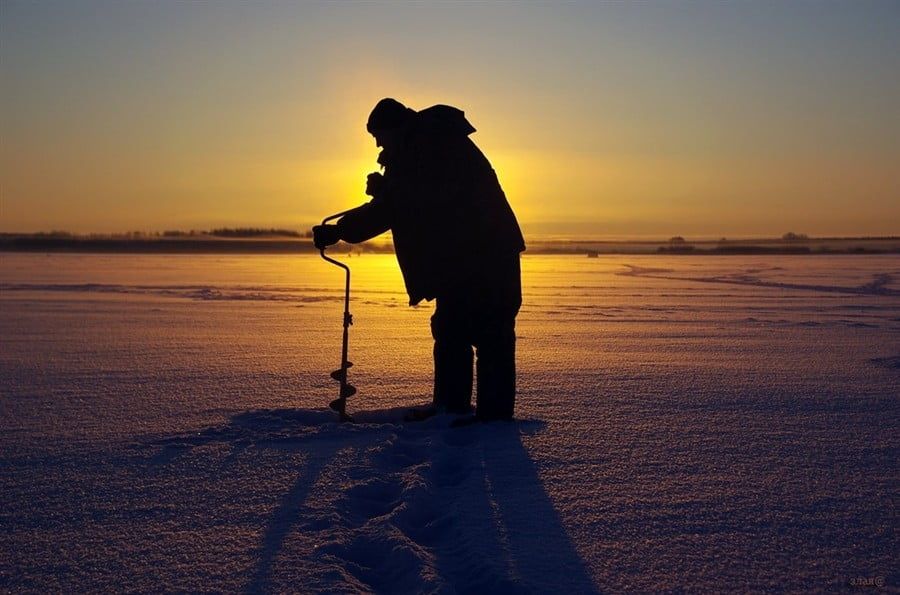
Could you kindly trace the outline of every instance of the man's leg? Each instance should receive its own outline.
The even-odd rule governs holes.
[[[481,303],[474,313],[476,323],[475,342],[477,349],[477,417],[483,420],[507,420],[513,417],[516,393],[515,334],[515,319],[521,305],[521,278],[519,254],[496,263],[493,273],[484,285],[487,290]]]
[[[471,409],[471,402],[473,378],[473,352],[468,330],[469,325],[467,309],[463,300],[437,298],[436,309],[431,321],[431,327],[434,340],[434,405],[452,413],[469,413]]]
[[[516,383],[515,350],[515,315],[511,316],[507,315],[498,320],[492,320],[480,335],[477,347],[477,407],[476,416],[484,421],[512,419],[515,405]]]

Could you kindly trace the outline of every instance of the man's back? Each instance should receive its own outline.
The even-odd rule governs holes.
[[[488,270],[525,249],[524,241],[519,226],[490,163],[468,136],[474,130],[460,110],[447,106],[434,106],[415,114],[395,147],[386,147],[378,161],[385,167],[383,190],[372,202],[384,211],[385,223],[392,229],[395,249],[412,303],[437,297],[449,291],[458,291]],[[351,230],[356,218],[349,214],[341,223]]]

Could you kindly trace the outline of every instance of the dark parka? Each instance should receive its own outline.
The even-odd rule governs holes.
[[[446,105],[437,105],[413,114],[403,131],[402,138],[394,152],[382,151],[378,162],[386,168],[382,188],[371,201],[352,211],[339,220],[338,229],[341,239],[353,243],[364,241],[391,229],[396,254],[412,304],[461,291],[486,278],[505,275],[499,268],[507,267],[526,248],[520,228],[490,163],[468,136],[475,131],[461,110]]]

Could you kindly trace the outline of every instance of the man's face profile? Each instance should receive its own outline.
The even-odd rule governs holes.
[[[396,143],[398,133],[396,129],[380,129],[372,132],[377,147],[388,149],[391,149]]]

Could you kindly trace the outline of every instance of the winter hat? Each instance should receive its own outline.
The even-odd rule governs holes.
[[[370,114],[367,123],[367,131],[373,134],[377,130],[383,130],[395,128],[402,126],[410,117],[416,113],[414,109],[408,108],[398,101],[392,98],[384,98],[378,102]]]

